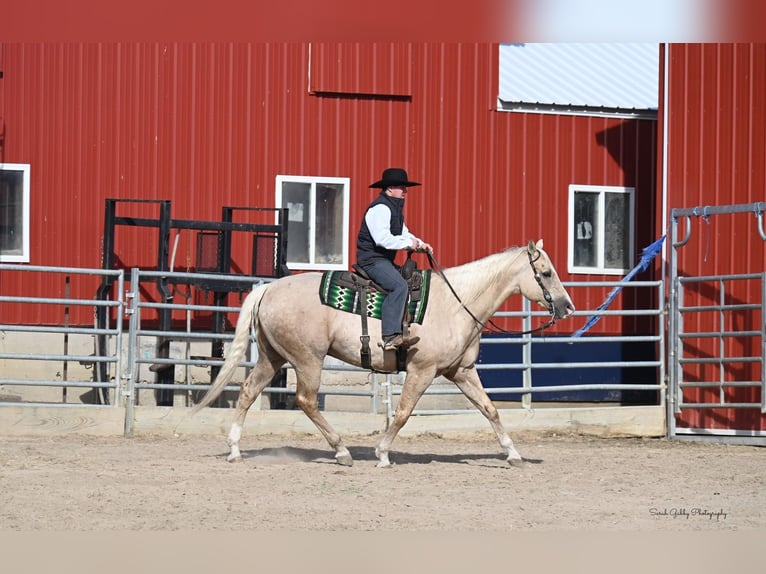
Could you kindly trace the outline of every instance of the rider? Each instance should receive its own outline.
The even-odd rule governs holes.
[[[365,213],[357,239],[357,263],[371,278],[387,292],[381,311],[382,317],[382,342],[380,346],[385,350],[392,350],[415,341],[405,341],[402,332],[402,323],[407,302],[408,285],[394,261],[398,250],[412,250],[433,253],[432,247],[411,233],[404,222],[403,210],[406,195],[409,187],[421,185],[408,179],[407,171],[401,168],[386,168],[382,174],[382,178],[368,187],[381,189],[379,196],[371,202]]]

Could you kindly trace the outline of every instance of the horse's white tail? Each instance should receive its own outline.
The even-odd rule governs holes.
[[[198,404],[192,408],[190,415],[194,415],[203,408],[211,404],[223,391],[243,359],[247,350],[251,325],[255,322],[258,306],[269,284],[262,284],[251,291],[245,299],[242,305],[235,330],[234,338],[224,363],[218,375],[210,388]]]

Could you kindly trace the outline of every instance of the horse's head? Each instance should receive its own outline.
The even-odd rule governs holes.
[[[568,293],[562,284],[554,267],[547,254],[543,249],[543,243],[542,239],[536,243],[529,241],[526,253],[530,268],[530,273],[524,273],[521,285],[523,295],[531,301],[536,302],[547,309],[552,315],[554,319],[562,319],[568,317],[574,313],[575,307]]]

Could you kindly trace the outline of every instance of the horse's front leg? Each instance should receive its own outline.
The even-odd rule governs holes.
[[[389,458],[389,450],[395,438],[410,416],[420,398],[433,380],[435,373],[430,371],[426,373],[417,373],[410,369],[407,374],[400,398],[392,422],[384,434],[374,452],[379,459],[377,467],[387,467],[391,465]]]
[[[454,376],[449,377],[470,401],[488,420],[495,433],[500,444],[506,451],[508,463],[513,466],[522,466],[523,458],[516,450],[512,440],[501,423],[498,411],[488,396],[480,381],[476,368],[472,366],[468,368],[460,368]]]

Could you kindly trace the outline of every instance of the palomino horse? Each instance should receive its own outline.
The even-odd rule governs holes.
[[[379,468],[389,466],[389,449],[420,398],[436,377],[443,376],[453,382],[489,421],[511,465],[522,464],[522,458],[502,424],[497,411],[481,384],[475,364],[479,351],[480,336],[484,326],[505,300],[518,293],[550,310],[553,320],[570,316],[574,311],[574,306],[540,241],[523,247],[512,248],[463,265],[447,269],[432,278],[428,304],[421,324],[411,324],[411,339],[420,338],[407,350],[406,377],[392,423],[383,435],[376,448]],[[318,407],[318,393],[324,357],[329,355],[350,364],[360,365],[360,317],[320,303],[319,290],[322,273],[306,273],[286,277],[257,287],[244,299],[227,358],[212,386],[192,411],[192,415],[207,406],[219,396],[244,358],[249,342],[250,328],[255,325],[258,356],[255,366],[240,390],[228,439],[230,448],[229,461],[241,460],[239,445],[245,417],[249,407],[287,361],[295,370],[297,384],[295,402],[316,426],[333,449],[337,463],[349,466],[353,464],[350,452]],[[373,370],[384,372],[396,370],[396,352],[382,350],[377,344],[380,339],[379,319],[369,319]]]

